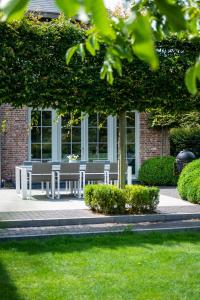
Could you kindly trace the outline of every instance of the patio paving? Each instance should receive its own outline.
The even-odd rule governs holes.
[[[117,233],[125,231],[143,232],[158,231],[183,231],[190,230],[200,231],[200,205],[195,205],[186,201],[181,200],[175,188],[161,188],[160,193],[160,201],[157,210],[157,214],[143,215],[108,216],[94,213],[85,206],[83,199],[74,198],[67,196],[63,197],[59,200],[55,200],[47,199],[45,195],[34,189],[33,196],[31,200],[23,200],[16,194],[15,190],[0,190],[0,241],[12,239],[41,238],[60,235],[79,235],[109,233],[107,232]]]
[[[0,220],[5,220],[13,219],[11,220],[22,219],[30,219],[30,220],[43,218],[47,219],[54,218],[67,218],[94,217],[97,215],[90,211],[85,204],[83,199],[80,199],[67,196],[62,196],[60,200],[57,199],[53,200],[46,198],[45,194],[42,194],[41,191],[35,190],[33,192],[33,196],[31,200],[22,200],[16,193],[14,189],[0,189]],[[196,205],[191,203],[187,201],[183,201],[179,196],[177,190],[174,188],[164,187],[160,189],[160,200],[157,211],[160,214],[174,214],[181,213],[185,214],[190,213],[200,213],[200,205]],[[98,217],[103,215],[98,215]]]

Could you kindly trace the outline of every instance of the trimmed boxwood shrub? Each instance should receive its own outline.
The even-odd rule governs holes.
[[[200,178],[196,178],[191,184],[188,188],[187,199],[188,200],[191,202],[195,203],[200,204]]]
[[[139,185],[135,185],[131,186],[132,185],[127,185],[125,188],[126,199],[126,203],[128,204],[130,212],[132,213],[136,213],[153,212],[156,208],[159,202],[159,189],[155,187],[148,187]]]
[[[198,195],[198,180],[196,180],[200,178],[200,159],[199,159],[192,162],[185,166],[179,178],[178,183],[178,190],[181,197],[182,198],[191,201],[191,202],[200,203],[200,198]]]
[[[153,212],[157,207],[159,195],[159,189],[155,187],[146,187],[138,185],[127,185],[124,190],[120,190],[118,187],[110,185],[87,185],[84,190],[84,197],[86,205],[90,207],[94,211],[109,214],[135,213]]]
[[[174,170],[173,172],[174,166],[175,158],[171,156],[165,156],[163,157],[157,157],[151,158],[145,161],[144,162],[141,167],[139,171],[139,175],[138,178],[142,183],[152,185],[162,185],[173,186],[177,184],[178,176],[174,175]]]
[[[124,213],[125,211],[125,196],[123,190],[121,190],[115,186],[111,185],[105,185],[98,184],[94,185],[87,185],[84,190],[84,197],[86,205],[90,207],[93,211],[101,212],[107,214],[117,214]]]

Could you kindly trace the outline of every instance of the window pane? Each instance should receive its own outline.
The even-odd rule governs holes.
[[[39,127],[33,127],[31,131],[31,139],[32,143],[41,143],[41,128]]]
[[[75,142],[80,142],[81,140],[81,128],[79,127],[72,127],[72,140],[73,144]]]
[[[88,122],[88,126],[91,127],[97,127],[98,123],[97,125],[97,114],[93,114],[89,116]]]
[[[135,127],[135,113],[133,112],[129,112],[131,113],[127,113],[126,116],[127,127]]]
[[[41,159],[41,144],[32,144],[31,147],[31,159]]]
[[[127,147],[127,158],[129,159],[130,158],[134,158],[135,156],[135,144],[128,144]]]
[[[45,143],[51,143],[51,128],[45,127],[47,128],[43,127],[42,130],[42,142]]]
[[[42,111],[42,126],[52,126],[51,119],[51,111]]]
[[[51,159],[52,155],[51,146],[51,144],[43,144],[42,147],[42,159]]]
[[[63,128],[62,129],[62,142],[66,142],[64,143],[69,142],[71,141],[71,129]]]
[[[88,133],[89,134],[88,138],[89,142],[97,142],[97,128],[89,128]]]
[[[79,156],[78,160],[79,159],[81,159],[81,144],[72,144],[72,153]]]
[[[103,159],[106,160],[107,158],[107,144],[99,144],[99,159]]]
[[[96,144],[90,144],[88,145],[89,149],[89,160],[92,161],[98,159],[97,147]]]
[[[134,143],[135,141],[135,128],[127,128],[127,143]]]
[[[106,143],[107,143],[107,128],[101,128],[99,131],[99,142]]]
[[[71,144],[67,143],[69,144],[62,144],[62,159],[64,159],[68,160],[67,156],[71,154],[72,154],[71,151]]]

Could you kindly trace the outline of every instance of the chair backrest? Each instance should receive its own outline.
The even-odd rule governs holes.
[[[75,162],[71,163],[61,163],[60,170],[60,180],[63,181],[78,181],[80,176],[79,174],[80,164],[81,163]]]
[[[37,175],[41,174],[42,175],[47,174],[51,174],[52,168],[52,167],[51,163],[34,162],[33,162],[32,165],[32,173],[33,175],[35,174],[39,174]]]
[[[32,182],[49,182],[51,181],[51,177],[52,167],[51,163],[33,162],[32,165]]]
[[[88,162],[86,165],[86,171],[87,175],[89,173],[102,173],[103,175],[104,171],[104,163],[100,162]]]
[[[93,162],[88,162],[86,165],[86,172],[85,176],[87,181],[104,181],[104,163],[100,162],[95,163]]]
[[[72,173],[79,173],[80,163],[74,162],[76,163],[61,163],[60,168],[60,172],[61,174]]]
[[[109,179],[112,180],[118,180],[118,163],[116,162],[111,162],[110,164]]]

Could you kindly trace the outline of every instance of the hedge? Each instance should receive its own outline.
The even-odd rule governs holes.
[[[115,186],[109,185],[103,185],[98,184],[94,185],[87,185],[84,190],[84,197],[86,205],[90,207],[93,211],[101,212],[107,214],[117,214],[124,213],[125,211],[125,196],[123,190],[121,190]]]
[[[147,213],[155,211],[159,201],[159,189],[155,187],[147,187],[139,185],[127,185],[124,190],[121,190],[115,186],[109,185],[87,185],[84,190],[84,197],[86,205],[90,207],[93,211],[108,214],[138,213]]]
[[[127,185],[125,189],[126,198],[126,202],[129,206],[129,209],[131,213],[138,213],[151,212],[155,211],[159,201],[159,189],[155,187],[147,187],[139,185]]]
[[[79,55],[75,55],[69,65],[66,65],[65,56],[67,49],[85,40],[88,31],[77,24],[72,24],[61,17],[50,22],[41,22],[36,18],[24,18],[21,22],[5,23],[0,23],[0,104],[9,103],[16,107],[28,106],[34,108],[49,108],[58,109],[62,112],[85,112],[89,114],[96,112],[103,112],[107,114],[116,114],[120,111],[129,111],[136,110],[143,111],[148,108],[163,107],[172,111],[177,110],[187,110],[192,106],[199,108],[199,101],[198,96],[191,96],[184,83],[183,76],[186,70],[196,58],[199,52],[200,40],[181,40],[174,37],[168,40],[163,40],[156,45],[160,63],[159,71],[153,73],[148,65],[135,57],[132,62],[123,62],[123,76],[117,76],[112,86],[105,81],[100,79],[100,72],[105,53],[103,47],[94,58],[86,52],[86,59],[82,62]]]
[[[199,191],[198,193],[199,188],[198,183],[199,185],[200,171],[200,159],[198,159],[194,161],[185,166],[179,178],[178,183],[178,190],[180,195],[182,199],[185,199],[191,201],[191,202],[200,203],[200,197],[197,195],[200,195]]]
[[[175,156],[181,151],[184,149],[192,152],[197,156],[195,157],[200,157],[200,128],[175,128],[170,130],[170,150],[171,154]]]
[[[163,157],[157,157],[151,158],[145,161],[144,162],[141,167],[139,171],[139,175],[138,178],[142,183],[150,185],[160,185],[173,186],[177,184],[178,176],[174,176],[174,166],[175,158],[171,156],[165,156]]]

